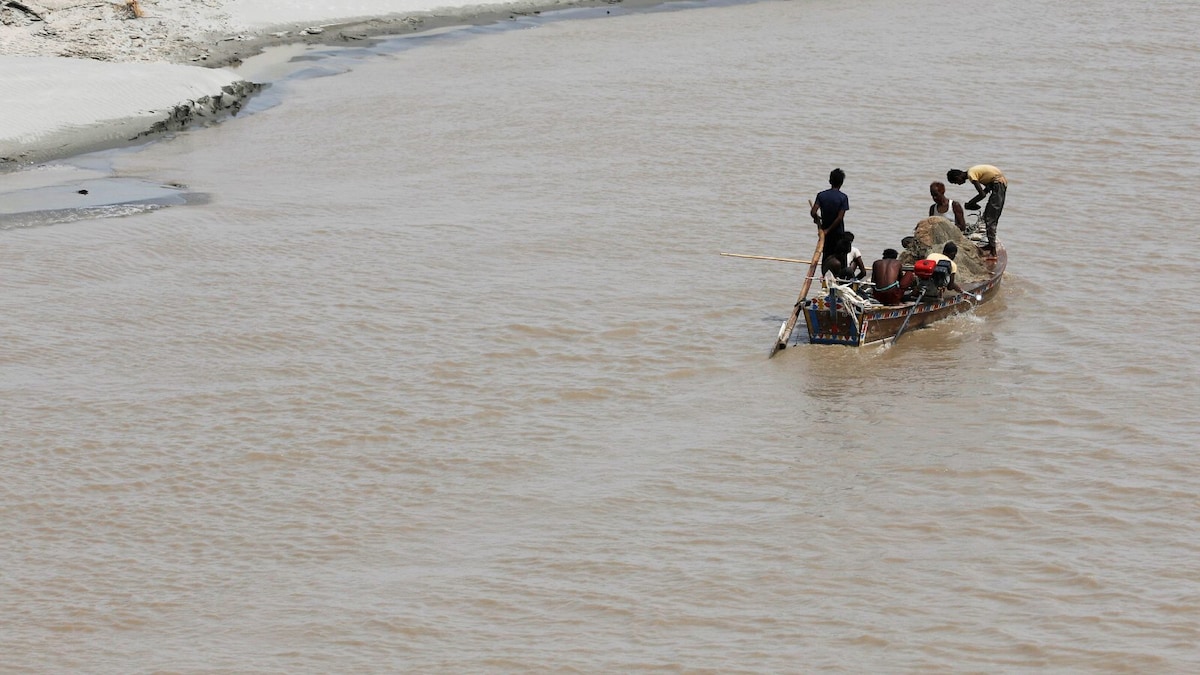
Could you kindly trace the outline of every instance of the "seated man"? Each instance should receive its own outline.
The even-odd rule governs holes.
[[[847,279],[855,279],[860,280],[866,277],[867,272],[861,256],[861,252],[857,247],[853,245],[854,236],[853,232],[845,231],[839,244],[839,249],[844,255],[843,277]]]
[[[829,272],[839,279],[846,280],[853,278],[851,265],[848,259],[852,251],[858,250],[852,246],[853,234],[846,232],[842,236],[832,249],[828,249],[823,253],[822,268],[822,274]],[[865,269],[863,275],[865,276]]]
[[[827,274],[832,274],[834,278],[842,279],[843,267],[838,254],[830,253],[823,258],[821,265],[822,278]]]
[[[894,249],[889,248],[884,251],[882,259],[873,262],[871,275],[874,286],[873,297],[879,302],[885,305],[897,305],[902,303],[905,292],[911,287],[915,279],[913,272],[903,272],[901,263],[898,259],[898,252]]]
[[[959,249],[954,242],[946,242],[941,253],[931,253],[926,256],[925,260],[932,260],[936,261],[945,260],[950,262],[950,277],[945,287],[960,293],[964,291],[956,282],[957,265],[953,262]]]

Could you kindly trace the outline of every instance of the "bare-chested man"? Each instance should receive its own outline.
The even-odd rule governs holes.
[[[902,303],[904,294],[913,283],[915,279],[913,272],[903,272],[901,263],[898,259],[898,252],[894,249],[889,248],[884,251],[882,259],[873,262],[871,277],[874,288],[873,296],[879,302],[885,305],[897,305]]]

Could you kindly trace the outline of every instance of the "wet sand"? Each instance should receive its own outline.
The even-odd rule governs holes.
[[[227,69],[270,47],[297,43],[345,45],[377,38],[458,26],[491,24],[563,9],[619,4],[626,9],[662,4],[661,0],[636,0],[620,3],[597,0],[543,1],[437,6],[425,0],[388,1],[368,0],[305,4],[266,0],[196,4],[180,0],[147,0],[139,4],[143,17],[135,17],[131,8],[118,4],[83,5],[47,0],[43,2],[0,5],[0,100],[17,101],[16,112],[0,118],[0,172],[137,141],[143,137],[236,113],[262,83],[249,82]],[[175,64],[175,70],[164,81],[161,71],[151,73],[150,64]]]
[[[396,15],[317,26],[301,22],[275,28],[269,32],[240,39],[221,40],[212,44],[200,61],[211,67],[233,66],[269,47],[299,43],[310,44],[347,45],[364,40],[441,29],[454,26],[484,25],[560,10],[611,5],[633,10],[663,4],[670,0],[627,0],[615,2],[608,0],[571,0],[564,2],[523,2],[498,5],[471,5],[458,10]],[[308,32],[315,28],[320,29],[318,33]]]

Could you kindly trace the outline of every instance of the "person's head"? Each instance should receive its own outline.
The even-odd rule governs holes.
[[[943,248],[942,253],[946,256],[952,260],[955,258],[958,251],[958,246],[953,242],[946,242]]]
[[[835,168],[829,175],[829,182],[832,188],[839,188],[844,184],[845,174],[843,170],[839,168]]]
[[[931,197],[936,201],[940,202],[945,193],[946,185],[939,181],[935,181],[930,184],[929,189]]]
[[[967,181],[969,175],[965,171],[958,169],[950,169],[947,173],[947,179],[951,184],[962,185]]]
[[[849,243],[852,243],[854,239],[854,234],[849,231],[844,231],[841,239]]]
[[[895,249],[889,248],[884,250],[882,255],[883,259],[898,259],[898,253]]]

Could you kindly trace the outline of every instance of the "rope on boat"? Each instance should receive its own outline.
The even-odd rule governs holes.
[[[827,288],[831,290],[842,301],[841,305],[843,310],[851,320],[854,326],[856,333],[861,332],[861,315],[867,308],[882,306],[878,301],[860,296],[853,288],[853,284],[862,282],[853,282],[849,284],[839,283],[830,277],[824,280]]]
[[[880,304],[872,298],[865,298],[857,293],[854,289],[855,285],[870,286],[875,286],[871,282],[859,281],[854,281],[847,283],[841,283],[830,275],[824,279],[825,286],[829,290],[831,290],[844,300],[847,304],[861,310],[873,306],[879,306]]]

